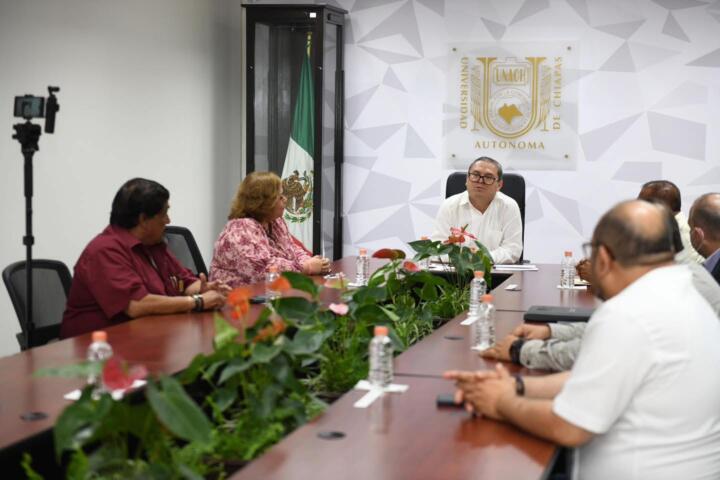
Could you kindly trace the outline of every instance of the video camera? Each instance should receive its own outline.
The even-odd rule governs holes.
[[[55,119],[56,114],[59,110],[59,106],[54,92],[61,91],[59,87],[48,86],[49,95],[47,100],[43,97],[34,96],[32,95],[16,96],[14,103],[14,117],[23,118],[29,121],[31,118],[45,118],[45,133],[54,133]]]

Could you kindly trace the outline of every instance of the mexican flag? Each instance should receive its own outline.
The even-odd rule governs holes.
[[[312,220],[313,216],[313,183],[315,123],[314,104],[314,90],[310,60],[311,36],[308,32],[307,49],[301,70],[298,92],[293,116],[292,129],[282,174],[283,191],[287,198],[287,203],[284,218],[289,228],[291,234],[301,241],[308,249],[312,250],[313,240]]]

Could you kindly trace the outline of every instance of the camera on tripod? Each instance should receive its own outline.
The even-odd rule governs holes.
[[[16,96],[14,102],[14,116],[24,118],[26,122],[13,125],[15,132],[12,138],[17,140],[21,145],[21,149],[24,159],[24,184],[26,227],[26,234],[23,238],[23,243],[26,247],[25,273],[26,277],[25,294],[25,323],[22,327],[26,346],[34,346],[36,325],[33,319],[33,295],[32,248],[35,240],[32,231],[33,162],[33,154],[39,150],[38,142],[41,135],[41,126],[30,122],[34,118],[45,118],[45,133],[54,133],[55,117],[59,109],[55,92],[59,92],[60,87],[48,86],[49,95],[47,98],[30,95]]]
[[[56,113],[60,110],[55,93],[59,91],[59,87],[48,86],[49,95],[47,100],[43,97],[30,95],[16,96],[14,103],[14,117],[23,118],[28,121],[34,118],[45,118],[45,133],[54,133],[55,117]]]

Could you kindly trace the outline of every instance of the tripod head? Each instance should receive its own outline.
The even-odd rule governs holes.
[[[16,133],[12,137],[20,142],[23,154],[33,153],[39,150],[38,142],[41,134],[41,129],[39,125],[33,124],[28,119],[25,123],[12,125]]]
[[[30,151],[34,152],[39,150],[38,143],[40,132],[40,128],[32,123],[30,119],[37,118],[45,118],[45,133],[54,133],[56,113],[60,110],[55,93],[60,91],[60,87],[48,86],[49,95],[47,99],[40,97],[27,94],[23,96],[16,96],[14,106],[14,116],[23,118],[27,121],[23,124],[17,124],[13,126],[16,132],[12,137],[21,143],[23,152]]]

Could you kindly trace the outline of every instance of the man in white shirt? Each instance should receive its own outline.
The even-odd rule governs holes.
[[[694,203],[690,212],[689,225],[691,229],[691,241],[696,250],[705,258],[704,266],[720,284],[720,193],[708,193],[698,198]]]
[[[573,478],[590,479],[720,479],[720,375],[714,374],[720,367],[720,323],[710,307],[693,286],[690,272],[682,266],[674,265],[670,229],[662,206],[635,200],[619,204],[602,217],[594,232],[590,258],[593,284],[599,297],[605,300],[592,317],[583,338],[579,356],[571,371],[543,377],[511,377],[499,363],[494,372],[447,372],[445,377],[457,380],[456,400],[484,415],[509,422],[536,435],[563,445],[576,447]]]
[[[647,201],[659,201],[666,205],[674,215],[680,230],[680,234],[684,248],[683,255],[686,259],[698,263],[702,263],[704,259],[692,246],[690,238],[690,229],[687,219],[681,210],[681,194],[679,189],[674,183],[664,180],[656,180],[654,181],[646,182],[641,188],[638,198]]]
[[[516,201],[499,191],[502,187],[502,166],[495,160],[488,157],[479,157],[469,166],[466,184],[466,191],[447,198],[439,209],[431,239],[436,240],[447,240],[451,233],[451,228],[462,228],[467,226],[466,231],[476,237],[489,251],[495,264],[515,263],[523,252],[522,235],[522,226],[520,210]]]

